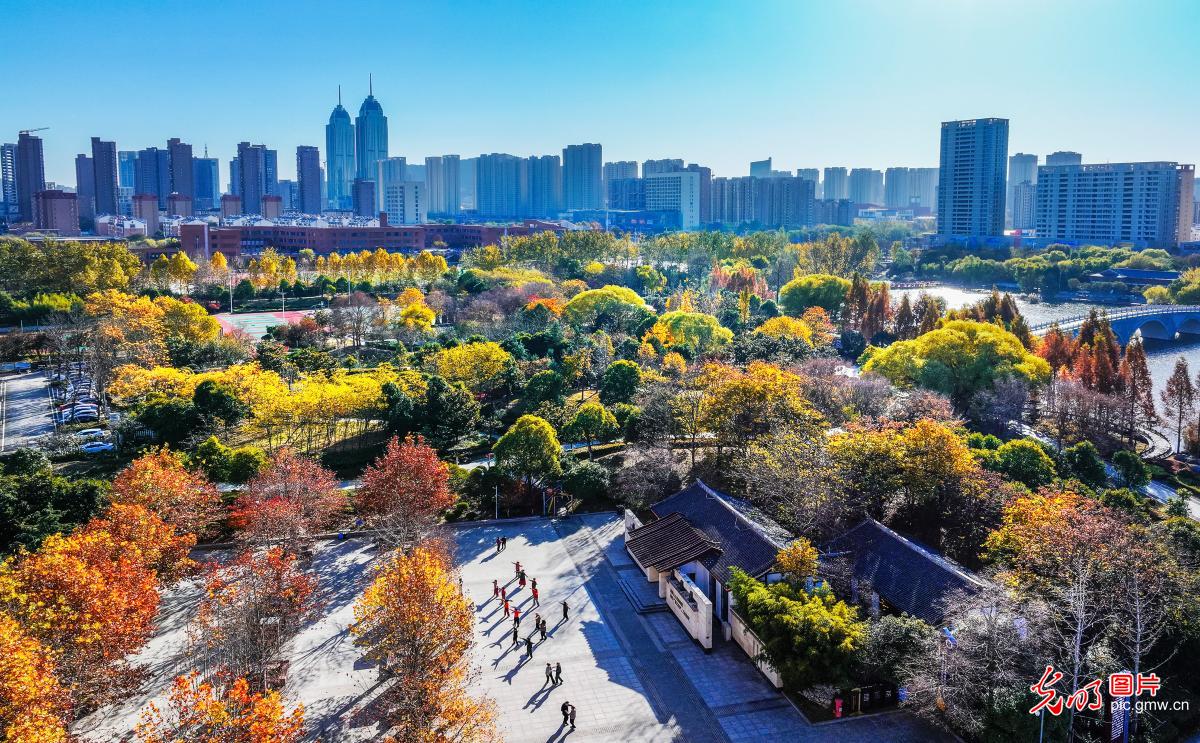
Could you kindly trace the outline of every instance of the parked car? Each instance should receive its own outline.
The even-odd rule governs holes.
[[[81,446],[80,449],[83,453],[90,454],[94,454],[113,451],[115,447],[112,443],[106,442],[91,442]]]
[[[96,439],[105,438],[108,434],[107,430],[99,428],[88,428],[76,432],[75,435],[85,439]]]
[[[82,410],[78,411],[73,411],[63,415],[63,422],[95,422],[99,420],[98,413],[94,410]]]

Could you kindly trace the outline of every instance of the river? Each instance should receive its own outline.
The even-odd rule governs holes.
[[[1160,393],[1173,370],[1177,359],[1182,355],[1187,361],[1194,379],[1200,372],[1200,338],[1193,336],[1181,336],[1174,341],[1148,340],[1144,342],[1148,364],[1155,390],[1155,404],[1162,410]],[[1081,302],[1047,303],[1043,302],[1031,302],[1017,296],[1016,301],[1027,322],[1031,325],[1085,315],[1094,307],[1103,310],[1113,310],[1112,305],[1097,305]],[[911,302],[923,291],[944,300],[949,310],[973,304],[986,296],[990,292],[969,290],[948,286],[939,286],[922,290],[918,289],[895,290],[891,293],[894,300],[899,302],[900,296],[908,294]],[[1175,434],[1164,429],[1160,429],[1173,443]]]

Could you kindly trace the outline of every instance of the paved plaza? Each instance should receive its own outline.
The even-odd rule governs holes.
[[[623,548],[621,520],[614,514],[593,514],[555,521],[528,520],[459,528],[455,534],[465,589],[477,604],[477,644],[475,652],[480,689],[497,702],[504,739],[511,743],[565,741],[671,741],[739,743],[764,740],[861,742],[894,740],[902,743],[948,739],[907,713],[898,712],[813,726],[772,687],[737,646],[719,639],[711,653],[703,652],[671,613],[638,614],[621,584],[637,578],[637,568]],[[511,605],[521,608],[520,646],[512,646],[512,622],[492,595],[492,579],[508,586]],[[533,632],[533,612],[540,612],[549,622],[548,640],[535,644],[533,657],[527,660],[523,640]],[[530,586],[519,589],[514,574],[516,560],[538,583],[541,607],[533,607]],[[562,663],[564,683],[556,687],[545,681],[545,663]],[[576,731],[563,726],[560,707],[567,700],[577,707]],[[496,554],[495,537],[507,536],[507,550]],[[561,602],[567,600],[571,618],[562,622]]]
[[[285,312],[257,312],[232,314],[226,313],[214,315],[226,332],[236,329],[245,332],[253,338],[258,339],[274,326],[296,321],[313,313],[308,310],[295,311],[290,310]]]
[[[638,614],[627,591],[648,602],[635,566],[623,547],[621,520],[614,514],[593,514],[559,520],[529,519],[450,527],[466,592],[475,603],[477,643],[473,651],[478,690],[496,701],[503,738],[510,743],[615,742],[748,743],[752,741],[920,742],[946,739],[907,713],[899,712],[812,726],[771,686],[738,647],[719,638],[712,652],[704,653],[670,612]],[[291,641],[285,653],[290,665],[284,695],[287,705],[304,704],[310,739],[328,742],[378,740],[382,732],[372,716],[372,701],[385,689],[375,665],[363,660],[349,633],[355,601],[365,588],[377,552],[367,539],[321,544],[312,562],[324,611]],[[148,675],[135,696],[92,713],[72,728],[84,741],[126,741],[149,703],[163,702],[172,679],[193,666],[187,627],[194,616],[201,589],[196,581],[184,581],[164,593],[156,634],[136,658]],[[492,596],[493,578],[508,586],[511,605],[521,608],[520,646],[512,645],[512,623]],[[548,638],[535,644],[533,658],[527,659],[523,639],[533,632],[535,612],[548,621]],[[531,585],[519,589],[512,564],[519,560],[530,578],[538,578],[541,607],[533,606]],[[560,708],[565,700],[577,707],[576,731],[562,725]],[[546,683],[545,663],[562,664],[562,685]],[[497,555],[494,539],[507,536],[508,548]],[[569,619],[562,620],[563,600],[569,604]]]

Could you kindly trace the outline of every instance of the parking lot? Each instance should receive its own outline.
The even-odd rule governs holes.
[[[54,432],[55,427],[51,412],[47,378],[40,372],[25,372],[0,378],[0,404],[3,410],[3,416],[0,420],[0,452],[5,452],[32,445],[38,439]]]

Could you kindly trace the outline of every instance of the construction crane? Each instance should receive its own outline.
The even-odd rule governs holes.
[[[19,131],[19,135],[28,135],[36,132],[50,129],[50,127],[40,127],[36,128],[21,130]]]

